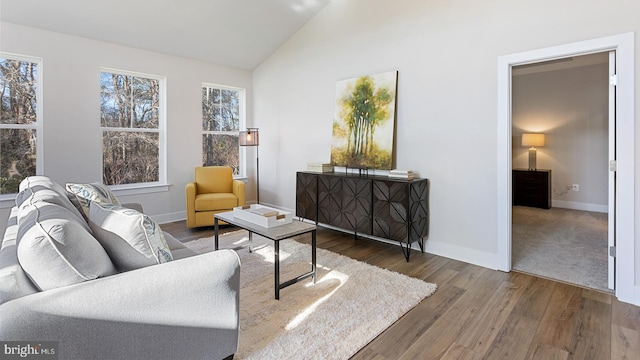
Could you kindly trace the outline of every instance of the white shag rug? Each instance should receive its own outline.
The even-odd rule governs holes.
[[[242,230],[219,235],[220,248],[235,248],[241,258],[240,330],[239,349],[234,359],[348,359],[412,308],[436,290],[436,285],[364,263],[323,249],[317,249],[317,284],[310,278],[281,290],[279,300],[274,299],[273,241],[253,234],[253,253],[248,252],[248,233]],[[291,240],[280,241],[280,282],[288,280],[311,270],[311,235],[301,238],[306,244]],[[187,241],[186,245],[200,253],[213,250],[213,237]]]

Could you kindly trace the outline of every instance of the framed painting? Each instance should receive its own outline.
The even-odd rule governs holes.
[[[378,169],[387,170],[392,169],[394,154],[395,111],[397,80],[397,71],[376,74],[363,76],[351,79],[338,81],[336,87],[336,101],[332,133],[331,164],[335,166],[341,166],[362,169]]]

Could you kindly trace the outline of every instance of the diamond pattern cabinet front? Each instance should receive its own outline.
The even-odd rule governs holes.
[[[317,221],[317,175],[298,172],[296,176],[296,216],[307,219]]]
[[[339,177],[328,175],[318,175],[318,222],[340,227],[342,220],[341,205],[342,207],[342,179]]]
[[[371,181],[367,179],[351,178],[342,178],[342,190],[341,223],[340,227],[360,233],[371,234],[371,216],[372,212]]]
[[[428,198],[427,179],[421,179],[412,181],[391,181],[377,180],[373,181],[373,235],[384,238],[410,243],[422,239],[428,232]]]
[[[407,260],[409,260],[411,243],[417,241],[423,251],[424,239],[428,233],[429,220],[428,203],[428,179],[414,179],[410,181],[398,179],[391,179],[384,176],[362,176],[351,174],[298,172],[296,180],[296,215],[316,222],[334,226],[342,230],[362,235],[369,235],[399,241]]]

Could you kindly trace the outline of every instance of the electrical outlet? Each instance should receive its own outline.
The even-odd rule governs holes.
[[[579,191],[579,184],[574,184],[571,186],[571,190],[577,192]]]

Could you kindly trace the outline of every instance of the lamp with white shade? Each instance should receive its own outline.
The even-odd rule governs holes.
[[[536,147],[544,146],[545,142],[545,134],[537,133],[530,133],[526,134],[522,134],[522,147],[529,147],[529,165],[528,170],[536,170]]]

